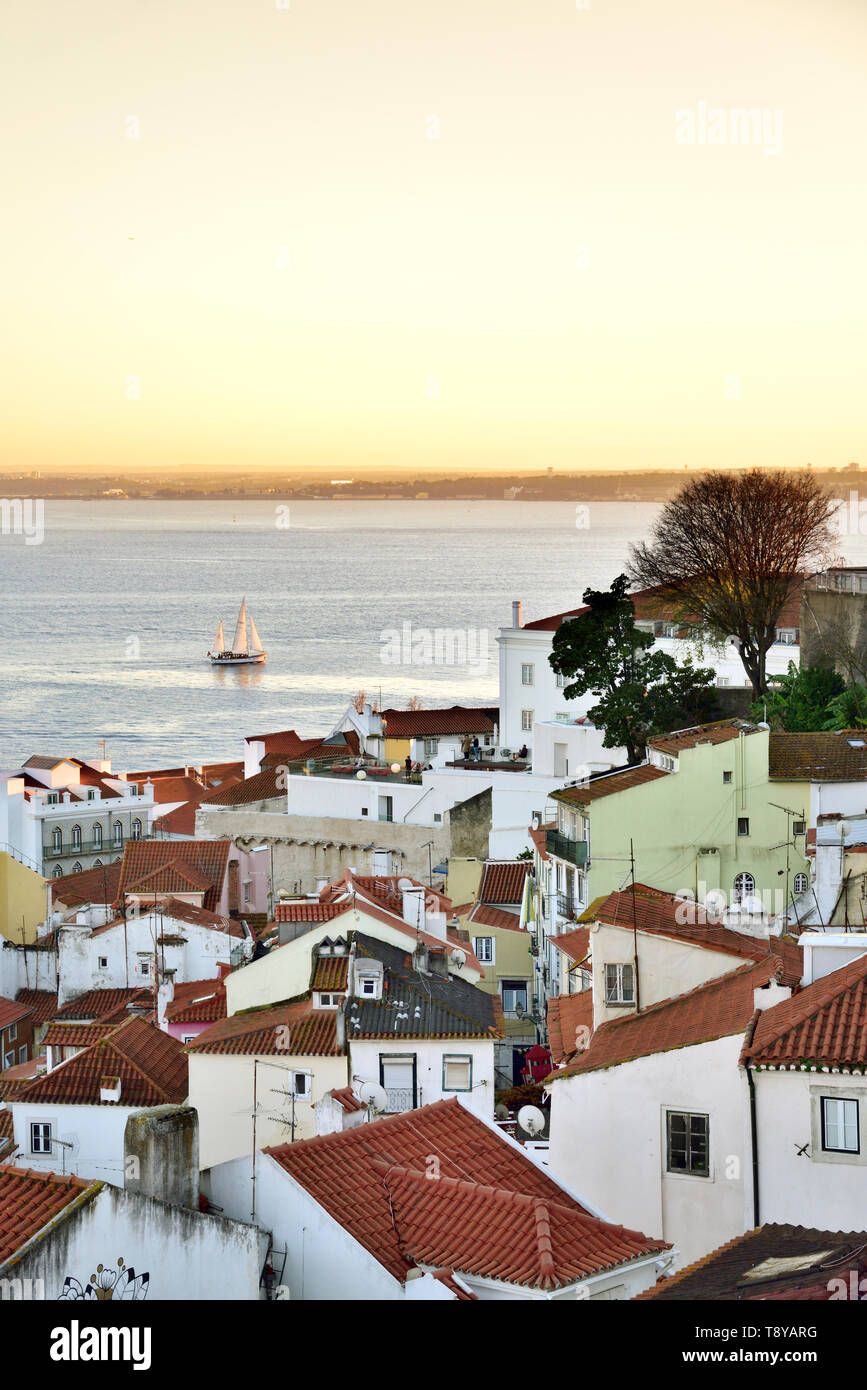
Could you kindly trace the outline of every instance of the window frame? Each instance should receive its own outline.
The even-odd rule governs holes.
[[[819,1096],[819,1109],[821,1144],[822,1153],[858,1157],[861,1153],[861,1137],[860,1110],[859,1099],[849,1096],[824,1094]],[[828,1123],[826,1115],[826,1105],[830,1103],[840,1107],[855,1106],[855,1132],[856,1144],[855,1148],[832,1146],[827,1142],[827,1131]],[[842,1130],[844,1140],[847,1126],[844,1118]],[[838,1130],[842,1127],[838,1125]]]
[[[518,994],[522,989],[524,1000],[522,1007],[523,1012],[527,1012],[529,1001],[529,989],[530,983],[527,978],[509,977],[499,980],[499,991],[504,1014],[516,1018],[518,1017],[515,1007],[509,1008],[506,1003],[505,994],[507,988],[511,993]]]
[[[473,1088],[473,1058],[471,1054],[443,1054],[442,1061],[442,1083],[441,1088],[443,1092],[456,1093],[469,1093]],[[447,1085],[446,1081],[447,1067],[451,1063],[467,1066],[468,1072],[467,1080],[468,1084],[464,1086]]]
[[[532,732],[534,721],[534,709],[521,709],[521,733]]]
[[[665,1176],[694,1178],[704,1180],[711,1179],[710,1117],[708,1112],[693,1112],[664,1108],[665,1158]],[[672,1147],[671,1142],[671,1122],[674,1117],[679,1117],[687,1121],[685,1132],[685,1155],[688,1165],[683,1168],[671,1166]],[[694,1119],[704,1121],[705,1157],[705,1171],[692,1167],[692,1134],[691,1123]]]
[[[486,965],[494,965],[496,953],[495,946],[495,938],[491,936],[474,937],[473,947],[474,953],[481,964]],[[480,951],[480,943],[487,942],[490,946],[490,954],[487,955]]]
[[[737,819],[737,836],[741,838],[750,836],[750,818],[747,816],[739,816]]]
[[[535,663],[531,662],[525,662],[521,664],[521,683],[522,687],[534,687],[535,683]]]
[[[29,1128],[30,1155],[39,1156],[51,1155],[52,1149],[53,1130],[52,1122],[46,1121],[30,1120]],[[34,1146],[35,1130],[47,1131],[47,1146]]]
[[[606,1007],[635,1007],[635,978],[633,962],[605,962],[603,976],[604,1002]],[[627,998],[624,983],[624,971],[630,971],[630,993],[631,997]],[[612,996],[609,984],[609,974],[612,970],[616,972],[615,986],[616,994]]]

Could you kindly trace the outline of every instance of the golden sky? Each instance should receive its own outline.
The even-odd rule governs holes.
[[[0,240],[5,285],[0,373],[5,469],[232,465],[239,469],[329,467],[340,478],[376,465],[447,469],[596,468],[863,462],[866,277],[864,273],[867,6],[852,0],[523,0],[172,0],[8,0],[0,18],[4,212]],[[765,124],[739,123],[736,110],[757,111]]]

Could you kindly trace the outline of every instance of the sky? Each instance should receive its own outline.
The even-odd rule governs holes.
[[[323,467],[344,478],[378,467],[509,471],[863,463],[866,278],[864,271],[867,6],[852,0],[370,0],[7,0],[0,13],[4,305],[0,365],[4,471],[215,469],[300,471]]]

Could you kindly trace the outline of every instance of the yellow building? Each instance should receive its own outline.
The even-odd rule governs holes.
[[[19,862],[6,852],[0,852],[0,934],[15,945],[30,944],[36,940],[38,924],[42,923],[48,915],[47,898],[47,882],[43,877]]]

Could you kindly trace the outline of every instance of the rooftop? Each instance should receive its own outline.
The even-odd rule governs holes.
[[[771,780],[840,781],[864,781],[867,777],[867,731],[858,729],[829,732],[796,733],[772,732],[769,739],[769,776]]]
[[[807,1065],[867,1070],[867,958],[866,954],[800,990],[790,998],[760,1013],[742,1054],[742,1059],[764,1067]]]
[[[527,876],[532,872],[532,860],[508,860],[504,861],[486,860],[477,896],[480,902],[493,907],[508,904],[520,905],[523,900],[524,890]]]
[[[675,755],[702,744],[721,744],[738,738],[741,734],[748,735],[761,732],[758,726],[742,719],[734,718],[700,725],[657,736],[648,740],[648,746],[662,752]]]
[[[421,976],[409,951],[356,932],[354,940],[358,960],[373,959],[383,962],[384,974],[381,999],[354,997],[348,1000],[346,1011],[347,1041],[386,1037],[449,1038],[499,1038],[505,1035],[501,1005],[498,997],[477,988],[474,984],[459,978],[431,973]]]
[[[308,998],[270,1008],[252,1010],[219,1020],[203,1031],[187,1047],[189,1052],[226,1055],[339,1056],[345,1051],[337,1042],[336,1015],[334,1011],[313,1008]]]
[[[586,781],[550,792],[549,796],[556,801],[569,804],[590,805],[593,801],[672,775],[668,772],[648,763],[644,763],[594,777]]]
[[[92,1185],[73,1175],[62,1176],[23,1169],[2,1163],[0,1167],[0,1267],[4,1263],[72,1203],[86,1192]]]
[[[547,1015],[550,1049],[553,1060],[558,1066],[569,1061],[578,1052],[586,1047],[593,1030],[593,992],[591,988],[574,994],[549,997]]]
[[[15,1095],[14,1100],[41,1103],[100,1105],[116,1103],[101,1099],[102,1080],[107,1076],[120,1078],[120,1104],[126,1107],[145,1107],[186,1101],[188,1091],[187,1058],[180,1043],[146,1019],[130,1017],[90,1046],[25,1087]]]
[[[146,894],[177,891],[175,884],[177,874],[183,870],[182,881],[191,875],[204,893],[203,906],[211,911],[215,910],[223,889],[231,846],[227,840],[217,841],[200,840],[172,841],[126,841],[115,903],[120,906],[127,892]],[[156,885],[163,881],[168,885],[163,889]],[[184,891],[191,891],[189,883]]]

